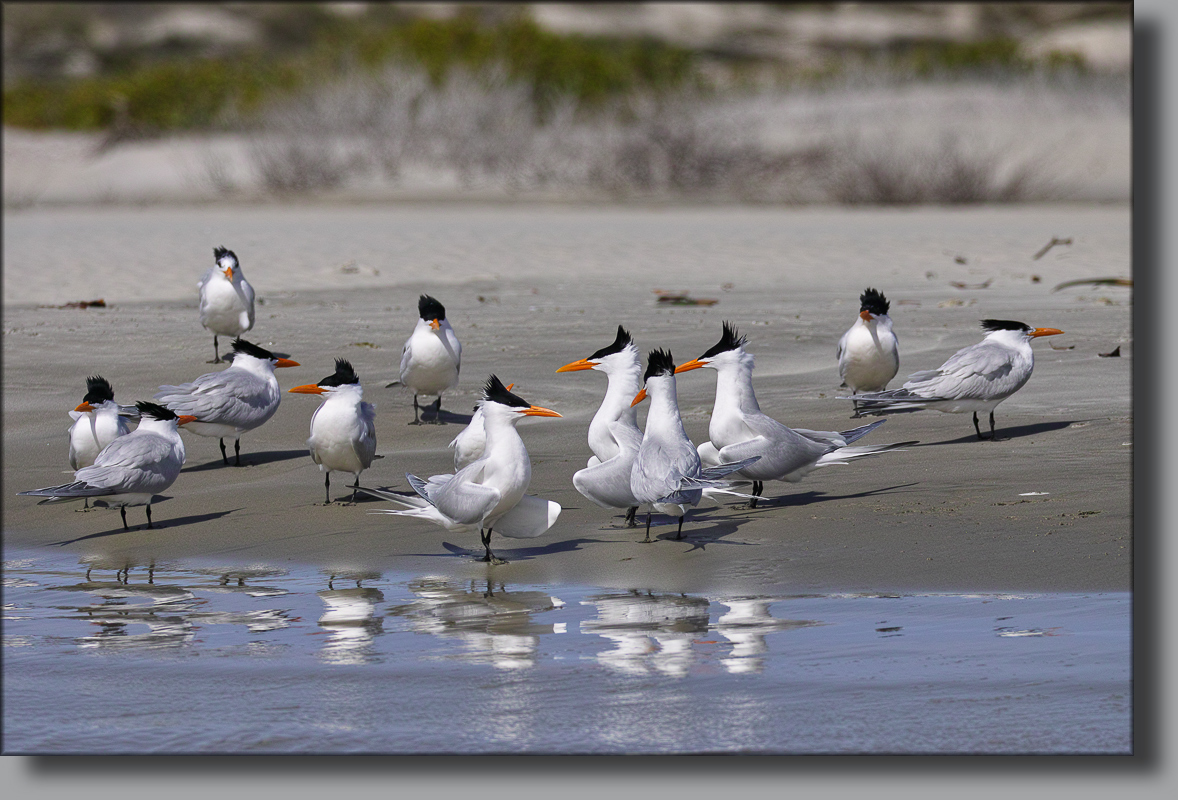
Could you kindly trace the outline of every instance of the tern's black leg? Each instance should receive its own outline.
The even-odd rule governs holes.
[[[224,443],[223,438],[219,439],[219,444],[222,454],[224,464],[228,465],[227,455],[226,448]]]
[[[125,506],[120,506],[120,511],[124,530],[130,530],[127,524]]]
[[[441,411],[441,396],[440,393],[434,405],[434,415],[433,424],[444,424],[440,417]]]
[[[153,526],[151,516],[150,504],[146,505],[147,528],[152,530]]]
[[[761,495],[763,488],[763,483],[760,481],[753,481],[753,497],[749,503],[749,508],[754,510],[757,506],[757,500]]]
[[[976,411],[975,411],[972,418],[976,433],[979,440],[983,440],[984,438],[981,432],[977,415]]]
[[[625,521],[627,527],[636,527],[636,514],[638,510],[639,506],[634,506],[629,508],[624,521]]]
[[[682,535],[682,529],[684,518],[684,516],[680,516],[679,519],[676,540],[680,540],[682,538],[681,533]]]
[[[221,363],[221,359],[219,357],[218,338],[216,334],[214,336],[214,352],[215,356],[213,361],[206,363]]]
[[[240,439],[235,439],[235,444],[234,448],[235,452],[235,466],[241,466],[240,451]]]
[[[419,417],[419,411],[420,407],[418,403],[418,397],[415,392],[413,400],[413,405],[415,416],[413,422],[407,424],[418,425],[422,424]]]
[[[485,555],[482,561],[494,564],[503,564],[507,562],[494,556],[489,545],[493,528],[488,528],[485,533],[481,532],[481,536],[485,551]]]
[[[651,517],[651,513],[649,510],[646,521],[646,534],[645,539],[640,543],[651,543],[650,534]]]
[[[93,568],[88,568],[86,572],[86,580],[89,582],[92,569]]]
[[[324,506],[329,505],[331,501],[330,496],[330,471],[327,471],[325,478],[325,501]]]
[[[992,441],[995,437],[995,422],[993,409],[989,414],[990,432],[990,438]]]
[[[354,484],[352,485],[353,491],[351,502],[354,504],[357,502],[357,492],[359,488],[359,475],[357,474]]]

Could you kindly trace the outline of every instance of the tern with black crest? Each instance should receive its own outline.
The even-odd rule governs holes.
[[[146,505],[147,528],[152,528],[151,503],[154,496],[164,491],[173,484],[185,462],[185,448],[177,426],[191,423],[195,417],[178,414],[157,404],[144,401],[136,404],[141,419],[135,430],[116,438],[98,453],[92,464],[76,471],[73,483],[18,493],[23,496],[42,496],[48,498],[41,503],[54,503],[86,498],[94,499],[94,504],[120,508],[124,530],[128,530],[125,508],[129,506]]]
[[[491,375],[484,387],[479,408],[483,411],[486,440],[483,456],[453,474],[435,475],[425,480],[411,474],[405,475],[416,495],[360,487],[361,491],[396,503],[406,508],[379,512],[422,518],[452,531],[478,529],[486,555],[480,560],[498,564],[504,562],[492,553],[490,539],[493,531],[510,538],[534,538],[546,532],[555,522],[561,511],[558,503],[525,494],[532,475],[530,457],[515,426],[526,416],[561,417],[557,412],[531,404],[509,391],[495,375]]]
[[[792,429],[763,413],[758,405],[752,385],[754,357],[744,349],[747,341],[730,323],[723,322],[721,339],[701,356],[678,367],[676,374],[705,367],[717,372],[716,394],[709,425],[709,441],[699,445],[698,452],[703,463],[708,466],[758,457],[755,463],[741,470],[738,475],[754,482],[750,507],[755,508],[766,480],[797,482],[819,467],[847,464],[854,459],[893,450],[912,442],[850,447],[849,445],[882,424],[884,420],[844,432]]]
[[[671,352],[658,349],[649,352],[643,387],[631,401],[635,405],[649,397],[651,402],[642,441],[631,471],[631,490],[636,501],[656,511],[678,517],[677,539],[681,539],[683,522],[687,510],[700,502],[706,489],[725,488],[722,478],[756,462],[757,456],[735,463],[722,464],[704,469],[696,448],[685,432],[678,406],[674,363]],[[648,509],[644,543],[649,543],[651,513]]]
[[[252,329],[255,319],[255,291],[245,278],[235,253],[223,247],[216,247],[214,251],[215,263],[198,283],[200,298],[199,310],[201,323],[204,328],[214,333],[214,360],[208,363],[221,363],[218,350],[218,335],[238,337]]]
[[[930,409],[946,413],[972,413],[977,439],[987,439],[982,435],[977,414],[989,411],[990,441],[995,437],[994,407],[1026,385],[1033,371],[1034,357],[1031,341],[1036,338],[1061,334],[1062,330],[1054,328],[1033,328],[1025,323],[1011,320],[986,319],[981,321],[981,327],[987,334],[981,342],[959,350],[937,369],[913,373],[900,389],[838,398],[852,400],[855,405],[855,416],[887,414],[891,412]]]
[[[274,369],[299,366],[298,362],[282,357],[238,337],[232,344],[234,354],[231,365],[222,371],[203,375],[190,383],[160,386],[155,399],[178,413],[196,417],[185,429],[201,436],[218,438],[224,463],[228,464],[224,438],[233,437],[237,467],[241,465],[240,454],[240,435],[259,427],[271,418],[279,407],[281,395]]]
[[[130,432],[127,409],[114,402],[113,389],[108,381],[100,376],[87,377],[87,390],[80,405],[68,414],[74,421],[69,430],[69,461],[71,469],[76,470],[91,465],[100,451],[116,438]],[[137,418],[139,412],[132,408]],[[86,499],[85,507],[90,506]]]
[[[425,409],[418,404],[418,395],[437,395],[432,422],[441,423],[441,394],[458,384],[461,361],[461,346],[440,302],[429,295],[421,294],[418,305],[419,317],[413,332],[404,345],[400,367],[400,383],[413,391],[415,418],[412,424],[422,424],[418,412]]]
[[[485,451],[486,435],[483,411],[478,403],[473,408],[472,417],[467,426],[462,429],[448,445],[454,451],[454,462],[456,471],[481,458]],[[506,385],[506,390],[511,391],[515,383]]]
[[[620,324],[614,341],[586,358],[561,366],[556,373],[589,370],[604,372],[607,377],[607,391],[588,428],[588,444],[594,455],[589,458],[586,468],[574,473],[573,486],[585,497],[602,508],[627,508],[625,523],[633,528],[639,504],[633,494],[630,483],[632,468],[644,435],[637,425],[637,409],[631,403],[643,385],[643,370],[639,352],[629,333]]]
[[[317,383],[293,387],[288,392],[317,395],[324,399],[312,415],[307,443],[313,461],[325,474],[325,505],[330,505],[330,475],[333,470],[352,474],[355,478],[351,502],[355,502],[360,474],[371,465],[376,449],[375,410],[373,405],[363,401],[363,391],[358,377],[349,361],[337,358],[335,362],[335,372]]]
[[[851,389],[853,393],[884,390],[898,371],[899,359],[898,339],[893,331],[893,324],[888,312],[891,305],[883,294],[874,288],[867,288],[860,297],[861,306],[858,319],[843,335],[838,344],[836,356],[843,385]]]

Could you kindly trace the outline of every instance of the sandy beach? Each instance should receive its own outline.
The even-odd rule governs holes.
[[[1130,210],[1124,205],[885,210],[420,204],[34,209],[7,212],[4,245],[4,543],[14,547],[59,548],[95,565],[142,566],[196,559],[232,565],[308,565],[341,575],[395,570],[519,583],[560,583],[683,592],[936,591],[1126,591],[1131,576],[1131,289],[1087,286],[1051,291],[1062,280],[1130,275]],[[286,394],[273,420],[242,439],[243,468],[222,466],[216,440],[185,434],[188,460],[180,479],[152,507],[157,530],[143,530],[143,509],[128,510],[132,531],[123,532],[117,511],[76,512],[76,504],[40,507],[15,492],[68,481],[66,431],[89,374],[102,374],[125,404],[212,370],[211,337],[197,321],[196,284],[219,244],[234,249],[262,301],[250,339],[301,362],[278,373],[282,389],[324,378],[336,357],[351,359],[377,412],[378,455],[363,484],[406,490],[405,472],[426,476],[452,470],[450,443],[462,424],[412,426],[411,396],[392,382],[423,291],[441,299],[464,346],[462,380],[443,408],[467,416],[487,375],[495,372],[529,402],[558,410],[564,418],[525,421],[519,428],[533,460],[532,493],[563,504],[561,519],[539,540],[495,540],[506,565],[492,567],[443,546],[478,547],[475,534],[450,534],[425,522],[370,513],[390,505],[376,500],[323,507],[323,480],[304,446],[316,399]],[[937,366],[955,351],[982,338],[977,321],[990,316],[1061,328],[1067,335],[1035,342],[1036,367],[1028,385],[996,410],[999,442],[977,442],[968,416],[926,412],[893,416],[867,442],[919,441],[907,450],[817,471],[799,484],[770,483],[760,508],[706,504],[689,514],[679,542],[669,519],[655,516],[654,545],[575,492],[570,478],[587,460],[586,427],[604,391],[605,377],[595,373],[555,374],[556,368],[608,344],[618,323],[629,328],[642,351],[665,347],[682,363],[714,344],[725,319],[739,326],[757,360],[754,382],[762,409],[792,427],[844,430],[856,426],[840,391],[834,345],[858,312],[858,294],[869,285],[886,292],[901,344],[900,376]],[[704,370],[679,376],[679,398],[688,433],[696,443],[705,440],[715,378]],[[719,301],[712,306],[661,306],[654,290],[672,290]],[[1072,240],[1033,260],[1052,236]],[[335,475],[332,495],[346,499],[345,476]],[[106,308],[59,307],[102,298]]]

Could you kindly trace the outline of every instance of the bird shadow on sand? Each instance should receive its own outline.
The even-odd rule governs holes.
[[[582,549],[582,545],[608,543],[612,540],[585,538],[572,539],[556,542],[540,547],[530,547],[511,549],[504,548],[505,539],[492,535],[491,549],[497,557],[504,559],[507,563],[530,560],[536,557],[563,552],[572,552]],[[480,548],[474,549],[443,541],[442,545],[449,552],[445,553],[423,553],[418,555],[437,557],[460,557],[481,560],[485,552]]]
[[[749,509],[745,506],[728,507],[733,510],[756,511],[797,506],[804,506],[815,503],[871,497],[917,486],[919,482],[912,482],[853,493],[841,494],[829,494],[825,492],[813,490],[783,495],[777,497],[769,498],[762,496],[758,501],[757,509]]]
[[[997,427],[995,433],[997,442],[1012,440],[1065,429],[1081,420],[1047,422],[1011,427]],[[990,440],[984,422],[982,426],[987,438],[980,441],[975,433],[970,433],[955,439],[932,442],[919,443],[909,446],[914,447],[926,447],[959,444],[980,443]]]
[[[68,540],[51,543],[56,546],[63,546],[83,541],[115,535],[140,531],[152,532],[162,529],[184,526],[214,520],[235,512],[242,509],[233,509],[226,511],[161,520],[154,520],[152,529],[146,529],[146,520],[138,525],[130,525],[130,530],[124,530],[120,522],[118,527],[105,531],[94,533]],[[152,505],[158,505],[160,501],[155,501]]]
[[[473,414],[462,414],[449,411],[442,409],[435,413],[432,407],[428,406],[420,412],[420,421],[424,424],[459,424],[466,425],[470,423],[473,417]]]
[[[299,458],[310,458],[309,452],[306,448],[297,450],[264,451],[242,454],[242,467],[254,466]],[[194,466],[182,468],[182,473],[197,472],[223,468],[228,469],[237,468],[232,457],[227,465],[221,460],[213,460]]]

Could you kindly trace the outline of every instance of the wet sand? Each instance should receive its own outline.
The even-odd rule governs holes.
[[[232,564],[309,565],[340,574],[394,569],[501,581],[691,592],[930,591],[1125,591],[1131,586],[1131,289],[1083,286],[1052,293],[1061,280],[1130,274],[1130,213],[1127,207],[1062,206],[871,211],[758,209],[407,205],[27,210],[6,213],[4,252],[4,542],[13,545],[58,548],[110,567],[197,559]],[[539,540],[493,540],[497,552],[511,563],[493,567],[453,553],[443,543],[477,549],[476,534],[453,534],[424,522],[369,513],[390,504],[374,500],[323,507],[323,479],[304,447],[316,399],[286,394],[274,419],[241,439],[244,467],[223,467],[216,440],[185,434],[189,460],[180,478],[152,507],[157,530],[143,530],[143,508],[128,509],[132,530],[124,533],[116,510],[76,513],[77,504],[40,507],[15,492],[68,481],[66,430],[90,373],[109,378],[121,403],[150,398],[160,384],[181,383],[211,370],[211,336],[199,326],[195,286],[218,244],[234,249],[262,300],[250,338],[302,363],[278,373],[282,389],[322,379],[337,356],[351,359],[377,412],[378,455],[362,484],[408,490],[404,475],[452,471],[450,443],[462,424],[413,426],[409,392],[384,385],[396,378],[401,347],[414,323],[419,292],[441,299],[464,346],[461,384],[442,404],[456,415],[468,415],[486,376],[493,371],[530,402],[558,410],[565,418],[526,420],[519,429],[534,461],[531,492],[565,506],[558,523]],[[858,313],[858,295],[868,284],[885,291],[901,342],[901,375],[935,367],[956,350],[981,339],[978,319],[995,316],[1064,329],[1068,334],[1035,342],[1036,371],[1026,387],[997,408],[998,442],[977,442],[969,416],[925,412],[893,416],[863,443],[919,440],[908,450],[817,471],[798,484],[769,483],[760,508],[707,504],[689,514],[679,542],[669,518],[655,517],[655,545],[576,493],[570,479],[590,455],[584,434],[606,386],[601,373],[555,374],[556,368],[608,344],[620,322],[643,349],[667,347],[681,363],[715,343],[723,319],[737,324],[758,360],[754,383],[763,410],[792,427],[844,430],[858,425],[839,389],[834,345]],[[679,376],[679,397],[689,436],[705,439],[715,377],[699,370]],[[711,307],[661,307],[656,288],[719,300]],[[107,308],[46,307],[102,297]],[[348,477],[336,473],[332,496],[346,499]],[[1073,239],[1032,260],[1052,237]]]

